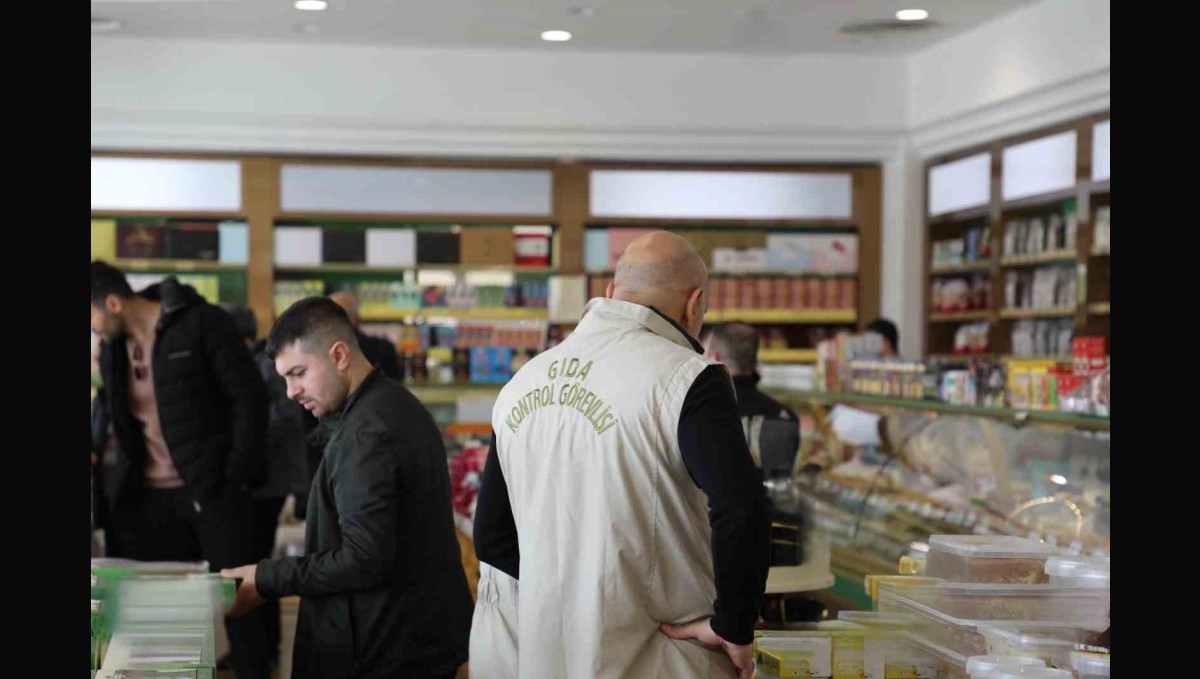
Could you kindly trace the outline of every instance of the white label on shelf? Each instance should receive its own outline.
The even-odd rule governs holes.
[[[278,265],[319,265],[322,261],[323,249],[322,230],[318,227],[276,227],[274,234],[274,262]]]
[[[1003,153],[1002,196],[1003,200],[1012,200],[1073,187],[1076,183],[1076,161],[1077,135],[1075,131],[1067,131],[1006,148]]]
[[[340,165],[284,164],[281,177],[281,198],[283,211],[291,212],[534,215],[550,215],[552,208],[552,178],[548,170],[354,166]]]
[[[110,157],[92,157],[91,162],[91,210],[145,210],[182,211],[186,210],[236,212],[241,210],[241,163],[235,160],[200,160]]]
[[[629,170],[593,170],[590,174],[590,212],[593,217],[777,219],[851,218],[851,175],[847,173]]]
[[[929,171],[928,202],[929,215],[933,216],[987,205],[990,201],[991,173],[991,154],[986,152],[933,167]]]
[[[1092,168],[1092,180],[1097,181],[1103,181],[1110,180],[1110,121],[1107,120],[1093,125]]]

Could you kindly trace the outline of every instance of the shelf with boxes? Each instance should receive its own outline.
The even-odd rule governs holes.
[[[433,315],[458,318],[543,319],[547,317],[548,278],[554,271],[552,263],[553,228],[547,225],[522,226],[472,225],[468,224],[311,222],[304,224],[280,224],[275,227],[276,314],[296,299],[346,288],[358,293],[362,318],[372,320],[400,320]]]
[[[1107,309],[1099,305],[1108,301],[1108,216],[1109,184],[1106,173],[1100,180],[1084,179],[1094,168],[1107,167],[1107,144],[1098,137],[1101,126],[1107,129],[1107,114],[1097,114],[931,161],[927,166],[930,200],[926,226],[931,246],[926,270],[932,286],[952,275],[976,273],[992,289],[986,351],[1023,356],[1017,344],[1028,344],[1030,334],[1062,338],[1040,343],[1049,348],[1046,355],[1065,356],[1072,335],[1109,337]],[[997,225],[989,235],[993,255],[975,271],[956,271],[957,263],[938,256],[937,242],[959,234],[951,233],[972,222]],[[948,353],[956,338],[951,311],[932,304],[927,307],[925,352]],[[936,214],[951,205],[955,212]]]
[[[167,276],[174,275],[182,282],[193,286],[207,300],[213,303],[245,304],[247,295],[248,234],[246,222],[231,220],[217,220],[188,217],[157,217],[141,215],[135,217],[112,216],[91,219],[91,260],[105,260],[126,272],[132,287],[139,290],[158,282]]]
[[[736,321],[771,327],[762,328],[765,337],[761,356],[764,363],[810,363],[813,358],[813,339],[803,326],[853,326],[858,320],[858,234],[853,227],[808,227],[800,225],[732,226],[708,225],[662,226],[688,240],[701,256],[709,268],[709,294],[706,324]],[[593,223],[585,231],[585,264],[588,275],[588,297],[602,296],[612,279],[616,263],[628,244],[649,229]]]

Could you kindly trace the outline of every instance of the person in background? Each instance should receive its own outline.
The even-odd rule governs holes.
[[[234,319],[240,334],[250,350],[268,392],[269,413],[266,448],[267,469],[264,482],[251,490],[254,522],[254,558],[258,560],[270,558],[274,552],[280,515],[288,495],[305,498],[311,477],[307,470],[307,426],[304,407],[287,397],[286,383],[275,370],[274,361],[265,353],[265,341],[257,343],[257,321],[251,309],[233,305],[224,307]],[[273,599],[264,604],[272,659],[277,664],[281,631],[279,601]]]
[[[863,331],[876,333],[882,337],[884,341],[884,347],[883,356],[886,358],[895,358],[899,357],[898,349],[899,345],[899,340],[897,326],[891,321],[882,317],[876,319],[864,327]]]
[[[91,329],[102,337],[100,364],[106,408],[118,444],[116,466],[109,492],[109,527],[105,537],[114,555],[146,561],[207,561],[215,571],[253,558],[252,509],[249,491],[263,473],[268,409],[265,387],[231,317],[172,276],[135,295],[122,271],[98,260],[91,265]],[[267,629],[262,614],[226,620],[233,666],[240,679],[267,679],[269,666]]]
[[[760,335],[752,325],[731,322],[716,325],[708,334],[705,343],[707,357],[724,364],[729,370],[735,387],[738,411],[751,452],[767,478],[791,478],[801,441],[799,419],[796,412],[758,389],[759,377],[757,372]],[[771,503],[772,529],[771,566],[798,566],[803,564],[805,557],[803,549],[807,518],[794,507],[786,508],[777,507]],[[788,620],[792,622],[805,621],[819,621],[825,608],[822,604],[802,596],[787,595]],[[781,596],[772,596],[764,603],[763,618],[769,622],[782,622]]]
[[[395,345],[389,340],[364,334],[360,330],[359,302],[354,293],[347,291],[336,291],[328,297],[344,309],[352,324],[359,346],[371,365],[378,365],[384,374],[393,379],[400,382],[404,381],[403,370],[399,362]]]
[[[566,340],[529,361],[501,391],[493,411],[491,448],[483,470],[474,523],[474,546],[483,565],[471,643],[473,676],[572,677],[751,677],[751,646],[769,566],[769,522],[761,473],[755,468],[738,417],[734,391],[726,368],[706,359],[697,339],[706,309],[707,272],[703,261],[684,238],[657,230],[630,243],[603,298],[591,299],[576,330]]]
[[[286,382],[288,396],[333,428],[310,491],[304,556],[272,558],[222,572],[224,576],[243,579],[229,615],[241,615],[272,599],[296,595],[301,597],[291,677],[320,679],[406,677],[451,678],[466,660],[472,601],[461,562],[452,514],[448,465],[441,432],[429,412],[408,390],[371,365],[361,351],[353,328],[344,310],[333,301],[318,297],[298,301],[280,316],[271,331],[266,348]]]

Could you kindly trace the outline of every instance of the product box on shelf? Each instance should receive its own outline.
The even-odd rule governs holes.
[[[742,249],[725,247],[717,247],[713,249],[713,270],[717,272],[764,272],[768,270],[767,253],[766,248],[746,248]]]
[[[417,263],[417,248],[416,233],[413,229],[405,228],[371,228],[366,230],[366,261],[368,266],[381,267],[411,267]]]
[[[323,261],[327,263],[366,263],[366,231],[336,228],[327,228],[322,230],[322,253]]]
[[[249,255],[249,244],[247,223],[241,222],[225,221],[218,224],[219,238],[219,261],[226,264],[247,264]]]
[[[116,228],[116,254],[118,258],[127,259],[151,259],[164,257],[164,249],[165,227],[161,225],[134,223],[119,223]]]
[[[609,230],[602,228],[590,228],[585,230],[584,243],[584,266],[586,271],[601,271],[611,268],[609,257]]]
[[[457,264],[460,260],[459,233],[447,231],[418,230],[416,234],[416,251],[418,264]]]
[[[516,264],[524,266],[549,266],[551,262],[551,228],[543,226],[515,226],[514,231],[514,260]]]
[[[217,261],[219,256],[220,237],[217,225],[213,223],[201,222],[185,222],[171,225],[166,231],[164,237],[164,254],[167,259]]]
[[[117,224],[115,220],[107,219],[94,220],[91,223],[91,259],[108,261],[117,257]]]
[[[460,236],[461,262],[465,265],[513,265],[516,256],[513,230],[508,227],[475,227],[462,229]],[[589,235],[593,232],[588,230]]]

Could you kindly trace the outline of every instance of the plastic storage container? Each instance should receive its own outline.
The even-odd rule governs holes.
[[[995,670],[1007,667],[1046,667],[1045,663],[1037,659],[1018,656],[988,655],[990,656],[976,656],[968,659],[966,665],[967,672],[971,679],[993,679]]]
[[[967,656],[946,648],[916,634],[909,634],[908,639],[918,650],[930,656],[936,664],[938,679],[970,679],[966,666],[968,660]]]
[[[992,673],[992,679],[1073,679],[1071,672],[1059,669],[1044,667],[1040,668],[1036,667],[1006,667],[999,668]]]
[[[1108,589],[1110,585],[1110,558],[1086,557],[1051,557],[1046,562],[1044,570],[1048,577],[1051,584],[1064,587],[1091,588],[1099,588]]]
[[[1101,653],[1081,652],[1070,653],[1070,664],[1075,673],[1077,679],[1091,679],[1108,678],[1110,674],[1110,659],[1108,654]]]
[[[1069,654],[1075,647],[1077,642],[1068,635],[1066,639],[1037,633],[1022,633],[1020,630],[983,626],[977,629],[986,641],[987,651],[990,655],[1001,656],[1034,658],[1048,665],[1053,664],[1054,659]]]
[[[949,617],[977,621],[991,621],[990,626],[1010,628],[1069,627],[1101,632],[1108,628],[1109,592],[1105,590],[1060,587],[1049,585],[1012,585],[977,583],[945,583],[899,587],[885,582],[880,585],[880,612],[894,612],[885,607],[884,601],[888,594],[903,598]]]
[[[940,578],[953,582],[976,583],[1035,584],[1046,582],[1045,563],[1048,558],[1060,554],[1057,547],[1036,541],[1012,536],[994,535],[938,535],[930,537],[929,544],[930,549],[925,571],[925,576]]]

